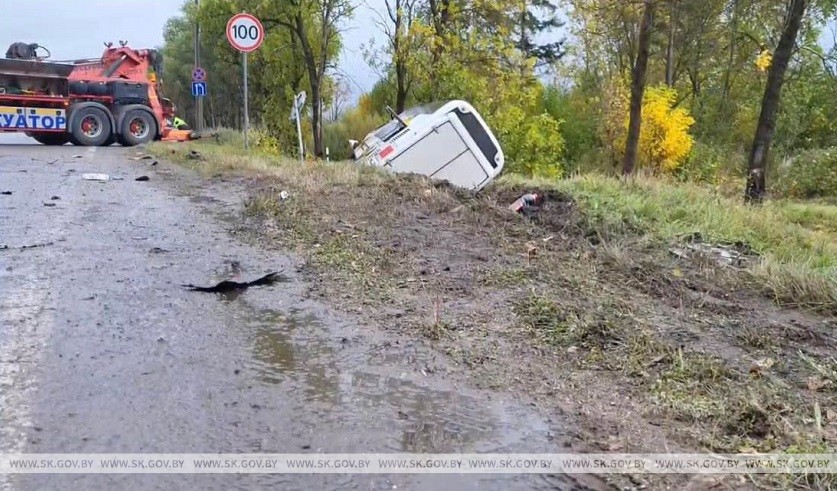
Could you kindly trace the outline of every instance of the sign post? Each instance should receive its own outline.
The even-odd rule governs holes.
[[[260,47],[263,43],[265,34],[263,25],[257,18],[250,14],[244,13],[239,13],[230,18],[227,24],[226,31],[226,35],[229,42],[233,47],[242,53],[243,79],[244,114],[244,142],[245,148],[248,148],[249,114],[248,101],[248,53],[254,51]]]
[[[296,120],[296,125],[297,129],[301,164],[304,164],[304,151],[301,127],[300,116],[301,108],[304,106],[306,98],[306,92],[302,91],[295,96],[294,101],[291,118]]]

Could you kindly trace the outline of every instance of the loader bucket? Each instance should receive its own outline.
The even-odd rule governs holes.
[[[75,66],[68,64],[15,59],[4,59],[0,58],[0,73],[7,76],[36,76],[45,78],[60,79],[66,79],[73,70]]]

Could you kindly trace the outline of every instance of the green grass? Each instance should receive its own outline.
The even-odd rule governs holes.
[[[569,195],[577,202],[590,225],[599,230],[607,237],[614,238],[630,234],[647,234],[657,239],[670,242],[698,233],[704,241],[717,244],[743,243],[759,256],[760,260],[750,270],[760,287],[777,301],[792,306],[800,306],[833,313],[837,311],[837,206],[786,201],[772,201],[758,207],[745,205],[742,200],[734,200],[709,187],[641,176],[624,181],[617,178],[591,174],[579,176],[556,182],[521,179],[515,176],[506,176],[500,181],[511,184],[554,189]]]
[[[744,205],[742,198],[731,198],[711,187],[640,175],[627,180],[599,174],[578,175],[559,181],[528,179],[508,173],[484,191],[510,186],[537,189],[550,189],[569,195],[577,204],[589,228],[613,243],[626,236],[647,236],[666,243],[676,242],[698,233],[703,241],[718,244],[744,244],[759,257],[748,270],[756,288],[779,303],[791,307],[802,307],[828,313],[837,313],[837,206],[825,202],[813,203],[785,200],[769,201],[758,207]],[[245,152],[237,139],[225,136],[219,143],[213,140],[171,146],[154,143],[152,150],[208,174],[240,171],[274,176],[296,191],[316,193],[329,186],[384,187],[378,191],[406,187],[393,183],[393,178],[377,169],[359,167],[347,162],[300,162],[266,153],[255,148]],[[201,154],[202,159],[187,159],[186,154],[194,148]]]

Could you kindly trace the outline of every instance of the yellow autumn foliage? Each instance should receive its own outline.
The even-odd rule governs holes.
[[[772,54],[769,50],[765,49],[760,53],[756,59],[755,63],[758,70],[763,72],[767,70],[771,66],[772,62]]]
[[[659,170],[672,171],[678,168],[685,160],[692,148],[694,141],[688,130],[695,122],[686,109],[673,107],[676,100],[676,93],[674,89],[664,86],[647,88],[643,102],[642,121],[639,148],[640,154],[645,162]],[[627,131],[628,121],[626,117],[625,130]]]
[[[639,165],[660,171],[671,172],[683,165],[694,144],[694,140],[689,131],[695,121],[686,109],[681,107],[675,108],[676,92],[673,88],[665,86],[646,87],[643,99],[639,149]],[[624,154],[629,120],[630,94],[626,87],[613,86],[610,99],[606,104],[601,132],[612,142],[614,149],[620,156]]]

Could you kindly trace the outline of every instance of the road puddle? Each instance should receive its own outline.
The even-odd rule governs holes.
[[[346,339],[335,335],[313,315],[299,311],[285,313],[269,311],[255,311],[246,322],[252,330],[252,359],[248,365],[255,380],[273,386],[277,394],[294,397],[294,403],[328,421],[340,421],[347,426],[364,428],[365,436],[358,438],[356,451],[419,452],[475,452],[528,451],[540,447],[538,440],[545,444],[550,431],[547,424],[524,410],[475,395],[469,395],[435,378],[418,373],[405,363],[394,363],[391,356],[374,356]],[[375,449],[363,448],[364,442],[374,443]]]

